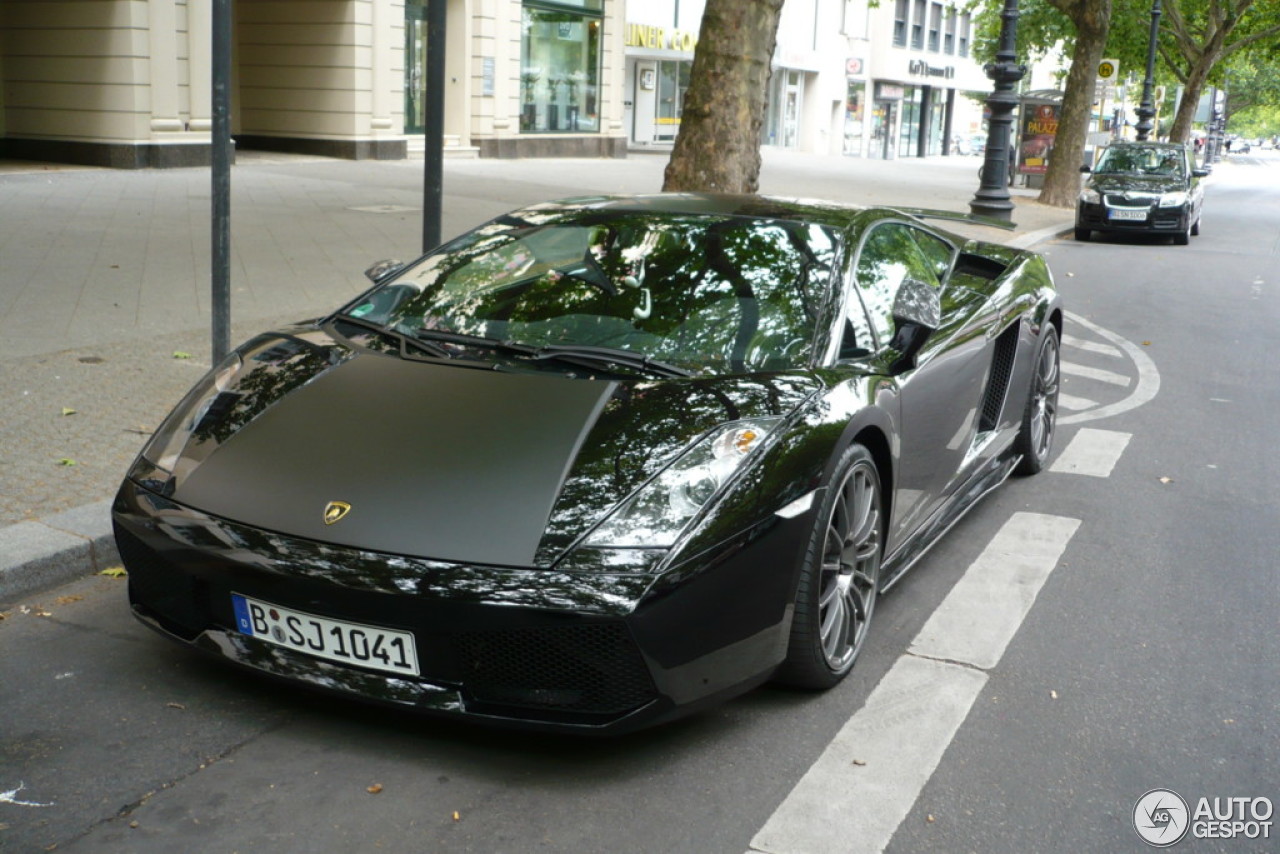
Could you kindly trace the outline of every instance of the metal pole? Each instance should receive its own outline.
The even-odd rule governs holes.
[[[1006,0],[1002,14],[1000,45],[995,62],[985,66],[986,75],[994,81],[994,91],[987,101],[991,116],[980,187],[970,205],[972,213],[1009,221],[1013,207],[1008,190],[1009,155],[1011,140],[1012,113],[1020,101],[1014,90],[1017,83],[1026,74],[1026,66],[1016,63],[1016,26],[1019,15],[1018,0]]]
[[[424,161],[423,251],[427,252],[439,245],[441,240],[443,149],[445,82],[445,48],[446,0],[429,0],[427,14],[426,74],[424,100]]]
[[[212,56],[211,193],[212,215],[211,299],[212,364],[217,365],[230,350],[230,167],[231,151],[229,105],[229,84],[231,73],[231,0],[212,0]]]
[[[1153,92],[1155,63],[1158,35],[1159,20],[1162,14],[1161,0],[1153,0],[1146,67],[1141,105],[1135,110],[1140,120],[1135,127],[1138,141],[1147,141],[1153,128],[1153,118],[1155,114]]]

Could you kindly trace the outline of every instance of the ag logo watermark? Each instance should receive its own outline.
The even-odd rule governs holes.
[[[1134,826],[1140,837],[1149,844],[1156,847],[1166,847],[1176,844],[1186,835],[1189,827],[1189,814],[1186,802],[1175,792],[1165,789],[1153,789],[1142,796],[1135,805],[1133,813]]]
[[[1177,793],[1167,789],[1153,789],[1142,796],[1135,804],[1132,817],[1135,830],[1142,839],[1153,847],[1170,847],[1189,835],[1197,839],[1271,839],[1273,804],[1267,797],[1200,797],[1193,808]]]

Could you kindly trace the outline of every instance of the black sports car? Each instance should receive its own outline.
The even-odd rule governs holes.
[[[1207,170],[1195,168],[1194,159],[1187,146],[1181,144],[1144,142],[1115,142],[1104,148],[1095,167],[1082,166],[1081,171],[1090,174],[1078,199],[1074,237],[1080,241],[1089,241],[1093,231],[1118,234],[1128,233],[1169,234],[1177,245],[1188,245],[1191,236],[1199,234],[1203,194],[1200,179],[1209,174]]]
[[[376,286],[327,317],[259,336],[240,347],[190,392],[144,448],[114,500],[114,524],[135,615],[166,636],[260,671],[367,699],[518,726],[596,732],[629,730],[732,696],[772,678],[811,689],[832,686],[849,672],[863,644],[877,598],[973,503],[1013,472],[1034,473],[1047,461],[1055,423],[1063,310],[1044,261],[1036,254],[953,236],[901,211],[746,197],[663,195],[550,202],[501,216],[411,263],[371,267]]]

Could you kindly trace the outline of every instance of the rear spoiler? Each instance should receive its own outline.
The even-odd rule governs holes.
[[[1005,220],[969,213],[929,209],[900,207],[895,207],[895,209],[914,217],[921,219],[936,219],[969,223],[997,228],[1008,231],[1016,229],[1016,224]]]

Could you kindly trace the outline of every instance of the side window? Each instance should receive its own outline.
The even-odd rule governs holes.
[[[931,236],[904,223],[886,223],[875,227],[863,244],[854,268],[854,289],[864,305],[876,333],[879,347],[887,343],[894,331],[892,316],[894,301],[901,283],[908,277],[939,287],[939,255],[931,261],[916,238],[934,240]]]
[[[952,266],[955,250],[952,245],[932,234],[919,229],[912,229],[917,244],[931,267],[938,282],[945,282]]]

